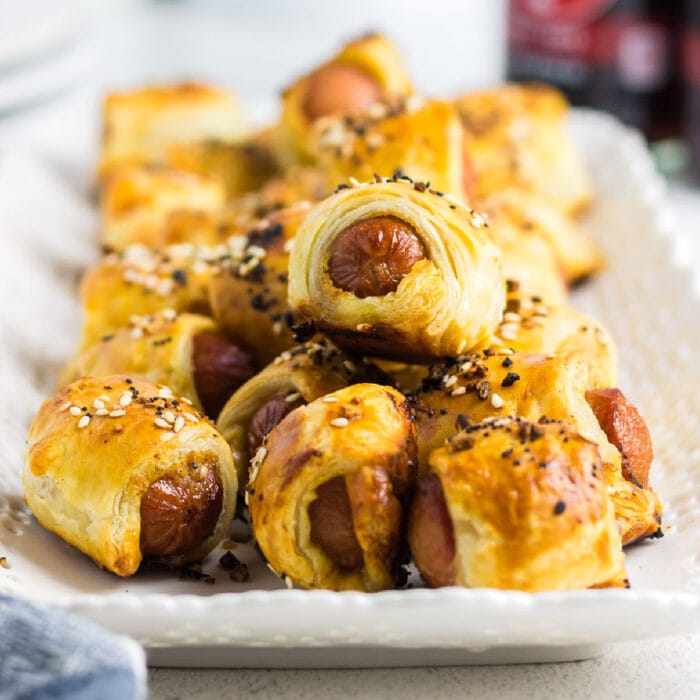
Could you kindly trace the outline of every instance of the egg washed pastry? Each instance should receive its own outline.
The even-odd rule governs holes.
[[[453,105],[447,101],[425,100],[416,96],[374,103],[354,114],[321,119],[317,125],[317,165],[323,176],[329,193],[338,183],[346,183],[350,177],[360,181],[371,181],[375,173],[384,176],[403,173],[415,179],[429,182],[432,188],[468,201],[471,187],[471,172],[465,159],[463,132],[458,114]]]
[[[80,346],[81,350],[91,346],[103,338],[128,325],[132,316],[151,314],[168,309],[178,312],[199,312],[209,315],[208,288],[211,277],[220,271],[219,257],[230,253],[225,244],[220,247],[205,247],[183,244],[153,250],[141,245],[130,245],[122,251],[104,257],[84,275],[81,285],[81,297],[84,319]]]
[[[518,353],[538,353],[547,355],[549,360],[559,353],[580,355],[588,361],[591,380],[596,386],[616,386],[618,361],[616,346],[610,334],[599,321],[564,304],[560,305],[546,303],[541,297],[524,293],[519,283],[507,279],[507,298],[501,321],[484,349],[499,352],[511,350]]]
[[[214,426],[192,406],[187,398],[177,397],[167,387],[118,375],[87,377],[67,386],[42,404],[30,428],[23,472],[24,498],[41,524],[93,559],[98,565],[121,576],[133,575],[145,559],[176,566],[203,558],[224,537],[232,520],[236,501],[237,482],[229,448]]]
[[[265,132],[244,141],[234,142],[210,139],[201,141],[175,144],[168,149],[165,160],[173,168],[198,174],[216,180],[222,188],[228,202],[246,193],[256,191],[271,178],[279,173],[278,165],[269,145],[265,143]]]
[[[294,206],[272,213],[245,234],[228,240],[231,249],[235,240],[239,250],[248,251],[244,257],[233,256],[221,260],[221,273],[211,279],[209,286],[209,304],[216,320],[225,333],[249,351],[260,366],[268,363],[283,351],[295,345],[293,327],[304,319],[288,305],[288,270],[289,252],[294,243],[297,231],[310,209],[310,203],[300,203]]]
[[[652,457],[651,440],[646,426],[636,410],[619,391],[600,383],[602,374],[595,371],[589,358],[574,350],[550,355],[502,352],[451,358],[431,367],[430,374],[416,393],[419,468],[423,474],[427,470],[432,450],[440,447],[461,427],[493,417],[518,417],[535,422],[542,418],[566,421],[582,436],[598,446],[623,543],[627,544],[644,537],[658,535],[661,518],[661,504],[655,492],[648,488],[648,472]]]
[[[162,166],[126,166],[113,173],[105,183],[101,198],[101,227],[100,242],[104,250],[119,251],[132,244],[142,244],[148,247],[157,248],[172,242],[167,236],[166,229],[167,218],[173,212],[182,210],[199,215],[220,210],[225,205],[225,194],[222,186],[217,180],[205,174],[200,175]]]
[[[486,340],[496,326],[505,303],[505,285],[501,272],[501,255],[489,237],[483,218],[454,198],[430,189],[426,184],[398,178],[343,188],[313,209],[297,232],[289,263],[289,303],[340,346],[359,353],[412,362],[463,352]]]
[[[626,580],[623,554],[613,506],[607,491],[604,470],[597,446],[563,423],[502,418],[468,426],[430,454],[430,473],[420,481],[412,504],[408,536],[414,560],[425,581],[432,586],[459,586],[538,591],[578,589]]]
[[[282,162],[287,166],[314,162],[315,157],[313,125],[319,118],[330,115],[351,113],[385,97],[402,97],[414,92],[411,82],[396,48],[384,37],[378,34],[372,34],[347,43],[336,56],[309,74],[299,79],[283,92],[282,110],[277,131],[277,151]]]
[[[415,475],[415,431],[408,400],[396,390],[372,384],[357,384],[327,395],[289,413],[271,432],[253,460],[250,481],[246,493],[255,539],[271,568],[290,585],[296,584],[304,588],[374,591],[392,588],[406,579],[401,567],[405,562],[402,540],[405,501]]]
[[[241,486],[247,482],[248,466],[266,436],[282,418],[299,406],[354,383],[371,381],[389,384],[392,380],[367,361],[354,360],[324,339],[315,339],[284,352],[237,390],[230,398],[222,410],[216,425],[230,446]]]
[[[461,116],[467,142],[466,148],[473,173],[475,200],[480,207],[482,200],[497,192],[514,187],[543,198],[565,213],[574,213],[589,205],[593,197],[592,185],[583,161],[567,130],[568,105],[563,95],[555,89],[542,85],[518,85],[512,84],[456,98],[455,105]]]
[[[112,93],[105,98],[103,109],[102,147],[98,170],[99,179],[103,179],[120,166],[165,162],[168,149],[176,144],[215,139],[230,141],[241,138],[245,132],[239,106],[233,95],[217,88],[199,83],[179,83],[181,84],[153,86],[126,92]]]
[[[214,419],[230,395],[245,381],[255,373],[255,366],[251,357],[226,339],[212,319],[203,315],[184,313],[179,315],[171,309],[151,315],[132,317],[128,326],[102,339],[74,358],[63,371],[59,383],[65,385],[81,377],[92,375],[124,374],[167,385],[178,395],[183,395],[192,401],[196,408]]]

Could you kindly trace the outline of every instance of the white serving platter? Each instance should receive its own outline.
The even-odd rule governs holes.
[[[653,436],[656,454],[651,481],[665,500],[665,538],[628,549],[629,590],[604,590],[535,594],[491,590],[423,589],[414,576],[412,589],[371,594],[289,590],[269,572],[249,545],[239,545],[234,553],[248,565],[252,579],[246,584],[233,583],[217,565],[218,551],[203,564],[216,583],[178,579],[177,573],[150,570],[125,580],[99,570],[88,559],[39,527],[23,504],[19,477],[26,429],[41,399],[51,392],[56,369],[74,348],[81,319],[75,293],[79,271],[94,258],[95,211],[90,201],[44,163],[20,152],[0,152],[0,300],[0,556],[6,556],[9,568],[0,568],[0,593],[11,593],[73,611],[144,643],[153,665],[205,667],[343,667],[460,664],[575,660],[599,654],[610,643],[700,631],[700,365],[693,356],[700,343],[700,302],[693,296],[690,273],[672,264],[673,217],[668,207],[663,182],[655,173],[641,139],[606,115],[583,111],[575,113],[571,127],[592,171],[598,197],[585,226],[604,247],[610,263],[605,272],[573,295],[574,305],[601,318],[613,332],[620,349],[620,385],[645,416]],[[90,163],[80,163],[87,180]]]

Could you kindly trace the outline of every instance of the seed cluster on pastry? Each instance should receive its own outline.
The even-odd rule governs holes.
[[[373,33],[352,42],[282,92],[278,120],[259,131],[247,131],[236,96],[207,84],[156,85],[106,96],[102,148],[97,170],[101,202],[100,260],[84,274],[80,291],[85,323],[53,397],[43,403],[30,429],[23,473],[25,496],[38,521],[114,575],[134,576],[145,561],[180,567],[209,580],[196,566],[230,533],[234,518],[249,522],[259,554],[288,587],[372,591],[404,587],[412,564],[427,586],[487,587],[528,592],[628,586],[623,546],[661,535],[661,501],[649,484],[652,446],[647,424],[617,386],[618,359],[613,338],[601,323],[568,305],[569,287],[596,274],[605,261],[580,224],[595,196],[584,163],[567,130],[568,104],[551,87],[512,85],[441,99],[418,95],[396,47],[385,37]],[[220,562],[239,583],[249,577],[230,550]]]

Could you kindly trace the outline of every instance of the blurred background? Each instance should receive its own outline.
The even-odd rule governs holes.
[[[267,0],[0,0],[0,143],[22,144],[63,160],[70,156],[91,157],[98,139],[96,115],[101,97],[107,90],[152,82],[196,78],[233,88],[243,99],[252,123],[274,119],[278,92],[293,78],[331,55],[343,41],[371,30],[386,32],[401,48],[418,87],[429,95],[450,95],[508,79],[549,81],[563,89],[574,103],[609,110],[646,133],[664,173],[690,173],[692,143],[700,166],[700,0],[393,0],[354,0],[350,2]],[[81,140],[76,139],[76,119],[82,123]]]

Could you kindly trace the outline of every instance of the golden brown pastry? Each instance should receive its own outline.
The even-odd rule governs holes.
[[[279,155],[285,165],[313,162],[314,146],[313,125],[320,117],[351,113],[385,97],[399,97],[411,94],[414,90],[396,48],[384,36],[372,34],[350,42],[332,59],[311,73],[299,79],[283,93],[282,114],[277,136]]]
[[[306,588],[375,591],[394,587],[406,581],[400,565],[405,563],[402,542],[404,502],[415,475],[415,430],[408,400],[394,389],[373,384],[356,384],[318,399],[289,413],[270,433],[253,461],[249,485],[246,492],[255,539],[271,568],[288,582]]]
[[[249,462],[261,445],[265,437],[278,422],[293,409],[353,383],[370,381],[389,384],[391,379],[382,376],[381,372],[369,362],[352,359],[324,339],[315,339],[284,352],[271,363],[237,390],[228,401],[219,415],[217,427],[230,445],[241,485],[246,483]]]
[[[41,405],[30,429],[23,474],[25,500],[41,524],[92,558],[97,564],[123,577],[135,573],[144,558],[176,566],[203,558],[226,535],[236,504],[237,479],[227,444],[207,419],[197,412],[186,397],[174,396],[169,388],[120,375],[98,377],[87,377],[67,386]]]
[[[617,353],[615,344],[609,333],[599,321],[566,305],[548,304],[540,296],[525,294],[519,283],[508,279],[506,304],[501,321],[492,337],[486,345],[492,350],[498,351],[510,349],[518,353],[538,353],[549,355],[560,353],[578,353],[589,361],[592,380],[596,386],[617,386]]]
[[[568,105],[562,94],[549,86],[512,84],[485,91],[469,94],[457,99],[455,104],[461,116],[467,140],[467,150],[474,178],[474,192],[477,205],[481,206],[481,201],[502,190],[516,188],[543,198],[565,213],[573,213],[587,206],[593,198],[591,182],[581,157],[566,127]]]
[[[193,82],[169,85],[153,86],[126,92],[108,94],[104,101],[102,149],[98,172],[101,180],[120,166],[165,162],[168,149],[175,144],[195,142],[211,139],[230,141],[240,138],[244,132],[239,106],[231,93],[209,86]]]
[[[534,193],[512,187],[497,190],[490,195],[475,199],[475,203],[488,217],[495,227],[497,223],[505,219],[518,223],[522,232],[526,233],[528,228],[536,231],[538,235],[547,242],[555,255],[567,283],[572,284],[583,280],[602,269],[604,265],[604,257],[599,247],[585,234],[578,221],[562,212],[550,202]]]
[[[430,455],[431,473],[420,481],[412,504],[408,534],[413,559],[426,582],[433,587],[455,585],[528,591],[567,590],[599,586],[624,577],[624,560],[612,502],[608,495],[602,462],[596,444],[585,439],[565,423],[541,421],[535,424],[521,419],[495,419],[467,427]]]
[[[195,173],[216,180],[222,187],[227,200],[232,200],[248,192],[257,190],[278,172],[277,164],[271,150],[256,137],[242,142],[229,142],[214,140],[175,144],[168,149],[166,160],[174,168]]]
[[[208,292],[209,279],[220,272],[219,257],[231,255],[229,247],[224,245],[213,248],[198,247],[191,244],[169,246],[161,249],[150,249],[140,245],[129,246],[122,251],[106,256],[96,265],[87,271],[81,283],[81,296],[84,315],[84,322],[80,348],[85,349],[128,324],[132,315],[146,315],[169,309],[179,312],[189,311],[209,315]],[[236,244],[238,239],[231,239],[237,252]]]
[[[258,364],[263,365],[295,344],[292,328],[303,319],[290,308],[287,300],[289,251],[294,242],[298,228],[310,209],[309,203],[301,203],[271,214],[240,239],[242,249],[254,253],[255,257],[234,257],[221,261],[222,272],[210,282],[209,301],[213,315],[224,332],[235,341],[251,352]]]
[[[463,132],[457,112],[451,103],[437,100],[424,100],[414,95],[409,98],[376,103],[355,114],[322,119],[317,124],[318,167],[324,175],[327,192],[352,177],[359,181],[371,181],[375,173],[380,175],[405,174],[416,180],[428,181],[432,189],[453,195],[466,202],[470,200],[471,177],[468,165],[465,161]]]
[[[595,411],[589,400],[602,390],[609,389],[589,358],[577,350],[565,350],[552,355],[487,351],[486,355],[460,356],[432,366],[430,376],[416,393],[419,403],[417,415],[419,469],[426,471],[431,451],[443,445],[456,429],[492,417],[516,416],[534,422],[543,417],[569,422],[579,434],[597,445],[605,468],[605,474],[624,544],[656,534],[659,529],[662,505],[653,491],[626,477],[622,467],[622,454],[638,452],[636,443],[644,438],[639,425],[626,420],[625,429],[618,430],[618,435],[627,433],[625,442],[611,443],[607,434],[612,435],[610,423],[601,410]],[[645,456],[651,461],[650,449]]]
[[[505,207],[488,213],[489,232],[494,243],[499,247],[502,256],[504,277],[516,284],[521,294],[538,297],[553,305],[563,305],[567,301],[569,280],[565,274],[559,257],[546,235],[543,235],[536,223],[524,221],[514,210]]]
[[[496,327],[506,299],[499,251],[491,241],[481,216],[451,197],[428,188],[424,183],[414,183],[401,179],[387,180],[343,188],[314,208],[299,229],[289,261],[289,301],[320,330],[345,348],[361,354],[418,363],[427,358],[458,354],[485,341]]]
[[[209,416],[215,418],[232,393],[256,372],[252,358],[225,338],[212,319],[201,315],[185,313],[179,315],[171,309],[151,315],[132,317],[128,326],[102,339],[73,359],[63,371],[60,383],[64,385],[86,375],[124,374],[169,386],[177,395],[184,395]]]
[[[160,166],[124,166],[114,172],[104,184],[101,201],[101,222],[100,243],[104,249],[118,251],[136,243],[155,248],[177,241],[169,240],[165,227],[169,214],[182,210],[193,216],[201,216],[218,211],[224,206],[225,196],[223,188],[217,180],[207,176]]]

